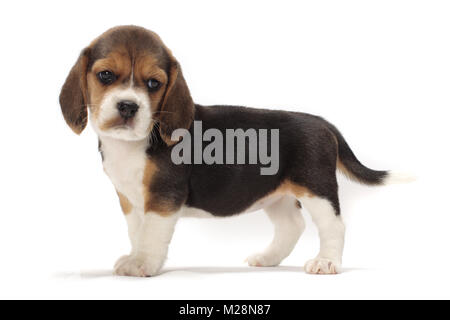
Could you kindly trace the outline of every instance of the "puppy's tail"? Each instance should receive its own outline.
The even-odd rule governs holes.
[[[391,171],[373,170],[365,166],[358,160],[340,132],[335,126],[327,122],[327,125],[336,138],[338,146],[338,157],[337,168],[345,175],[352,180],[367,185],[385,185],[399,183],[406,183],[414,181],[416,178],[408,174],[400,173]]]

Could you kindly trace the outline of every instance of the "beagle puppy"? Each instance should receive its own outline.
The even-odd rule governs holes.
[[[226,217],[261,209],[265,211],[274,225],[274,238],[269,247],[247,259],[249,266],[276,266],[291,253],[305,226],[301,211],[303,206],[307,208],[319,230],[320,250],[317,256],[305,264],[305,272],[316,274],[336,274],[340,269],[344,244],[344,226],[340,214],[336,174],[337,168],[350,178],[367,185],[383,185],[397,178],[391,172],[370,170],[360,163],[336,127],[320,117],[303,113],[267,110],[230,106],[203,106],[194,104],[179,64],[170,51],[154,32],[135,26],[122,26],[109,29],[83,50],[61,89],[60,104],[65,121],[75,133],[80,134],[86,126],[89,118],[93,128],[98,135],[104,170],[111,180],[117,192],[121,207],[127,221],[132,248],[130,254],[119,258],[113,272],[118,275],[143,277],[157,275],[163,266],[177,220],[183,216],[201,216]],[[230,161],[174,161],[173,152],[199,130],[195,123],[201,123],[200,132],[206,134],[200,142],[201,147],[207,147],[207,131],[228,137],[229,129],[255,130],[257,138],[265,137],[262,130],[271,130],[277,133],[277,143],[260,144],[260,148],[277,154],[277,167],[268,174],[261,174],[267,163],[249,161],[251,157],[246,155],[237,163]],[[218,146],[216,150],[232,161],[239,151],[237,147]],[[188,143],[181,153],[183,158],[191,153],[198,154],[195,148]],[[245,139],[244,152],[250,152],[254,145]]]

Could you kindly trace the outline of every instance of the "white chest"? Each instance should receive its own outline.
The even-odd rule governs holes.
[[[144,188],[143,184],[144,172],[146,164],[146,152],[147,143],[145,140],[141,141],[125,141],[109,138],[101,137],[101,148],[104,160],[103,161],[104,170],[112,182],[118,192],[122,193],[135,207],[144,208]]]

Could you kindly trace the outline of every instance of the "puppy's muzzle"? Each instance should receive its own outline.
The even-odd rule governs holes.
[[[125,100],[126,101],[122,101],[117,104],[117,108],[121,117],[126,120],[133,118],[137,112],[139,108],[139,106],[135,103],[134,102]]]

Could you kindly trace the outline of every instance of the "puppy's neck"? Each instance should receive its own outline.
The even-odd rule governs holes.
[[[149,144],[148,138],[140,140],[135,140],[131,141],[118,139],[106,136],[99,136],[99,148],[102,154],[105,158],[109,154],[116,157],[125,158],[129,155],[134,154],[137,152],[145,152],[145,151]]]

